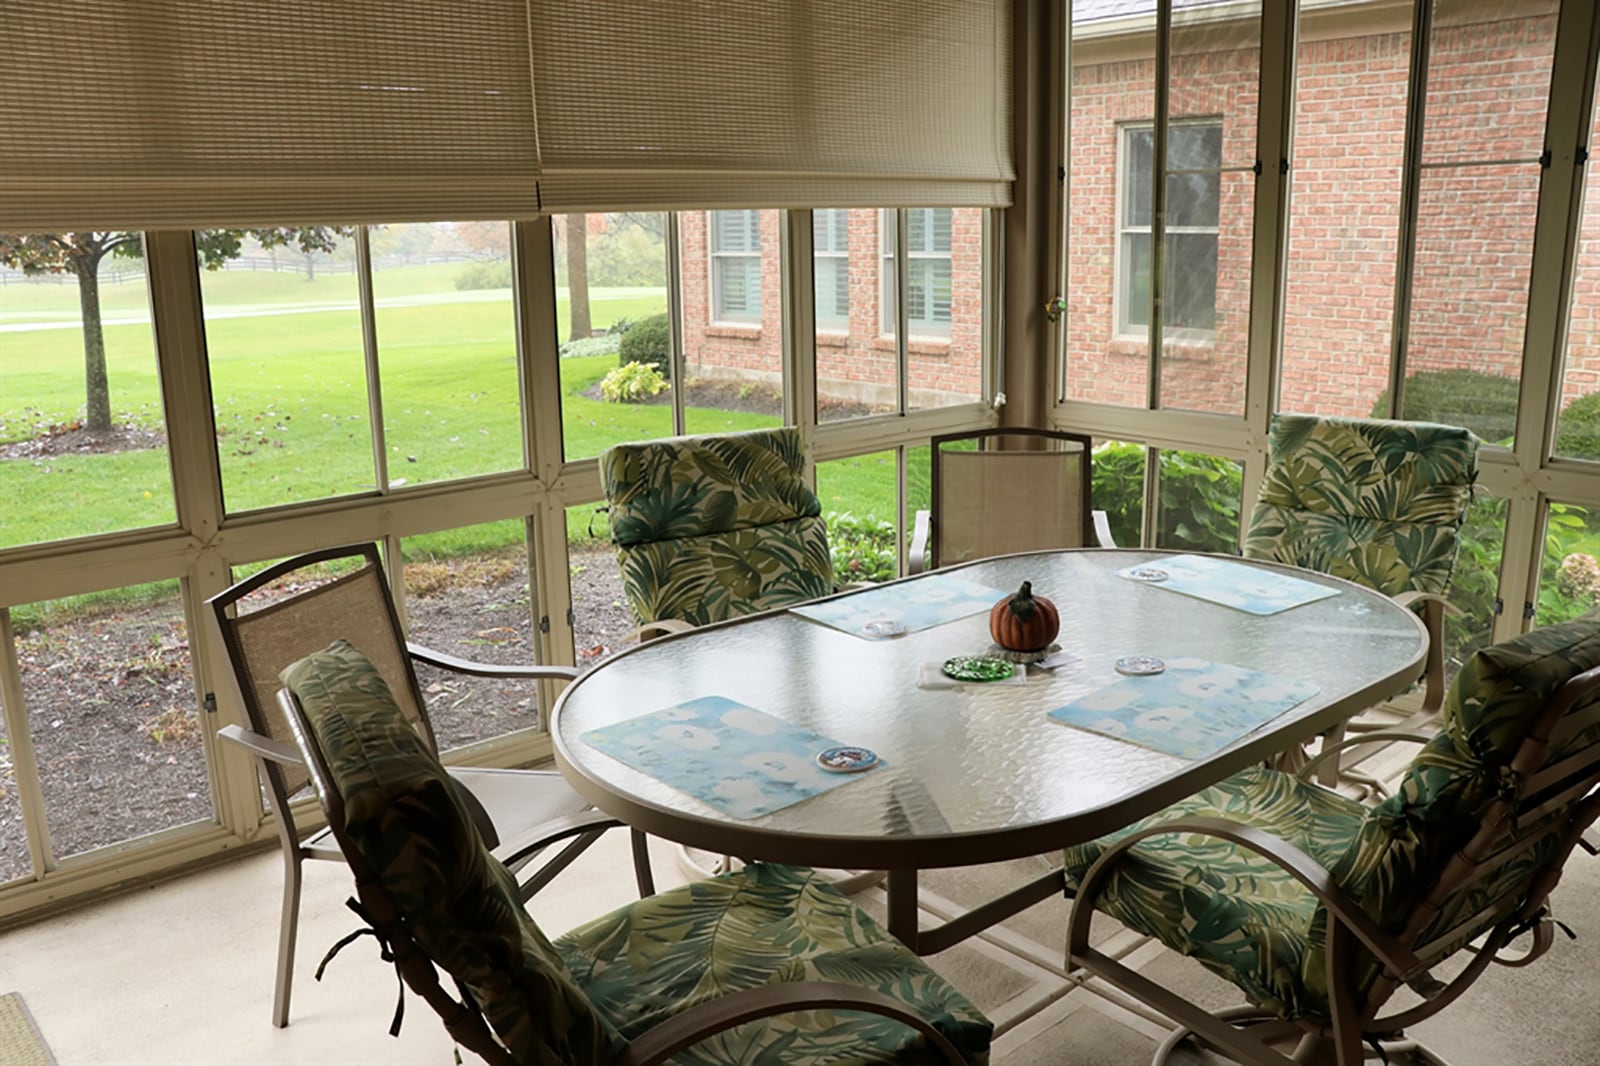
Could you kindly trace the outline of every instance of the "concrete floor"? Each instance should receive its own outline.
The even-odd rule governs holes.
[[[368,937],[346,948],[317,983],[311,977],[326,948],[359,923],[343,904],[352,887],[342,863],[307,863],[291,1024],[280,1031],[269,1024],[282,871],[277,853],[266,853],[146,889],[0,935],[0,992],[20,991],[61,1066],[82,1064],[373,1063],[444,1066],[452,1061],[452,1044],[430,1009],[410,994],[400,1037],[387,1035],[398,986]],[[1051,900],[1012,920],[989,940],[972,940],[931,960],[1001,1026],[993,1061],[1008,1066],[1131,1066],[1147,1062],[1166,1029],[1097,984],[1081,985],[1059,973],[1066,903]],[[1589,1066],[1600,1061],[1600,1015],[1592,1007],[1600,979],[1600,860],[1578,855],[1556,895],[1557,911],[1579,935],[1575,942],[1559,937],[1550,955],[1525,971],[1495,967],[1466,997],[1417,1032],[1456,1066]],[[552,934],[631,900],[633,891],[625,834],[611,833],[531,903],[530,912]],[[1106,922],[1099,940],[1208,1006],[1233,1002],[1226,986],[1187,962]],[[1034,862],[934,875],[924,894],[925,907],[961,906],[1039,867]],[[672,848],[658,841],[655,865],[662,888],[681,879]],[[872,888],[856,897],[867,909],[882,912],[882,890]]]

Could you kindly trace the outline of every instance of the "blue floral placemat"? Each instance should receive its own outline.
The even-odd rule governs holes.
[[[848,633],[871,638],[921,630],[989,610],[1006,592],[951,574],[934,574],[915,580],[890,584],[833,600],[791,608],[795,613]],[[883,632],[882,623],[890,623],[890,632]],[[881,631],[876,633],[865,628],[870,624]]]
[[[736,818],[752,818],[771,813],[875,771],[886,763],[860,773],[844,774],[822,770],[815,759],[822,750],[841,746],[839,742],[724,697],[709,695],[580,734],[582,742]]]
[[[1167,659],[1165,672],[1146,676],[1126,676],[1049,713],[1053,720],[1188,759],[1206,758],[1319,692],[1318,685],[1199,658]]]
[[[1157,559],[1116,571],[1117,576],[1262,616],[1274,614],[1304,604],[1339,595],[1340,590],[1241,562],[1206,556],[1181,555]]]

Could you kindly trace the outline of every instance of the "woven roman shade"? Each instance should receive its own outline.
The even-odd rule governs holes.
[[[254,0],[0,0],[0,233],[526,218],[544,212],[733,207],[1004,206],[1010,186],[1010,0],[774,0],[753,4],[722,0]]]
[[[139,0],[2,0],[0,9],[0,230],[131,229],[524,217],[537,213],[537,157],[525,0]]]
[[[1005,206],[1013,174],[1009,117],[1010,7],[1008,0],[771,0],[756,4],[713,0],[534,0],[532,33],[545,211],[558,212],[688,207]]]

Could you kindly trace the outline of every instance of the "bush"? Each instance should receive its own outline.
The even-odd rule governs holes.
[[[600,383],[600,390],[605,399],[610,402],[637,403],[660,393],[667,388],[667,383],[655,368],[638,362],[629,362],[608,372]]]
[[[1163,507],[1159,518],[1158,543],[1163,549],[1231,553],[1238,551],[1242,481],[1240,464],[1225,458],[1169,450],[1161,452],[1160,467]],[[1144,448],[1134,444],[1111,442],[1095,450],[1092,460],[1092,507],[1106,511],[1114,539],[1121,546],[1138,546],[1141,534],[1144,482]]]
[[[1407,377],[1404,390],[1404,415],[1406,420],[1431,422],[1467,427],[1485,442],[1502,443],[1513,439],[1520,382],[1515,378],[1465,369],[1438,371],[1421,371]],[[1388,418],[1389,394],[1384,389],[1372,408],[1371,417]]]
[[[458,291],[480,290],[510,288],[512,284],[511,264],[509,260],[497,260],[493,261],[468,263],[455,277],[455,286]]]
[[[625,365],[632,362],[641,363],[655,368],[664,380],[671,381],[670,352],[670,329],[667,313],[660,313],[636,322],[622,334],[619,356],[620,364]]]
[[[620,336],[609,334],[607,335],[570,340],[560,345],[559,351],[561,358],[571,358],[617,354],[620,350]]]
[[[825,515],[835,582],[840,585],[858,581],[885,581],[897,577],[897,557],[894,524],[871,516],[860,518],[849,512],[830,512]]]
[[[1558,419],[1554,452],[1557,456],[1600,461],[1600,391],[1574,399],[1560,414]]]

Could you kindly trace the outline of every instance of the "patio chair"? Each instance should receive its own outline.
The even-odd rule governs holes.
[[[1443,729],[1422,747],[1395,794],[1372,808],[1284,772],[1254,767],[1130,827],[1064,853],[1069,895],[1076,894],[1069,930],[1068,963],[1101,977],[1185,1026],[1155,1057],[1162,1063],[1186,1032],[1245,1066],[1331,1061],[1347,1066],[1361,1063],[1363,1040],[1398,1047],[1407,1029],[1453,1002],[1492,962],[1523,966],[1551,946],[1553,922],[1547,900],[1571,851],[1600,809],[1600,618],[1543,628],[1479,652],[1465,665],[1444,702]],[[1213,1015],[1088,945],[1089,920],[1097,909],[1198,962],[1240,988],[1253,1006]],[[1421,998],[1384,1013],[1402,985]],[[1267,1044],[1298,1044],[1293,1060]],[[1455,976],[1435,977],[1440,964],[1450,964]],[[1506,950],[1527,937],[1525,953]]]
[[[1279,414],[1272,419],[1268,464],[1243,544],[1244,557],[1288,563],[1355,581],[1388,595],[1419,612],[1430,634],[1420,714],[1431,717],[1440,707],[1445,693],[1444,624],[1446,615],[1461,613],[1446,600],[1458,547],[1459,532],[1472,498],[1479,442],[1471,430],[1437,424]],[[1324,783],[1331,783],[1339,767],[1331,761],[1324,770]],[[1342,729],[1328,735],[1328,743],[1338,744]],[[1359,779],[1369,787],[1379,787],[1369,778]]]
[[[357,910],[409,986],[437,1010],[456,1041],[494,1064],[702,1063],[926,1062],[930,1053],[949,1063],[986,1062],[993,1027],[976,1008],[868,917],[806,869],[759,864],[632,903],[550,941],[525,912],[513,876],[488,851],[462,795],[404,715],[373,664],[342,640],[284,670],[281,696],[334,835],[356,877]],[[461,1001],[440,987],[439,968],[454,977]]]
[[[1003,427],[935,436],[930,441],[930,509],[916,511],[907,569],[912,573],[977,559],[1019,552],[1086,547],[1092,543],[1113,546],[1106,514],[1091,510],[1091,440],[1088,436],[1049,429]],[[1002,449],[999,445],[1022,441],[1047,441],[1044,450]]]
[[[680,629],[801,603],[834,593],[834,573],[819,499],[803,479],[804,454],[798,430],[791,426],[738,433],[672,438],[612,446],[601,456],[600,467],[626,598],[640,626]]]
[[[671,438],[615,445],[602,454],[599,464],[626,598],[639,626],[634,635],[640,639],[802,603],[833,594],[836,590],[827,533],[819,499],[803,478],[804,452],[798,429],[789,426],[738,433]],[[697,876],[723,872],[732,866],[727,855],[711,866],[698,862],[687,848],[678,847],[679,864]],[[882,872],[872,871],[834,882],[849,892],[882,879]]]
[[[436,741],[413,666],[413,661],[467,675],[526,679],[575,677],[573,668],[550,666],[499,666],[463,660],[405,642],[375,544],[363,544],[308,553],[270,566],[210,598],[251,728],[227,725],[220,734],[252,755],[280,840],[285,870],[272,1024],[280,1028],[288,1024],[303,860],[343,858],[325,829],[302,832],[296,825],[290,800],[310,779],[277,700],[278,673],[293,662],[341,637],[353,641],[380,665],[381,672],[421,742],[436,751]],[[463,787],[462,799],[474,812],[485,840],[513,869],[521,869],[560,841],[568,842],[524,882],[525,892],[536,892],[609,828],[621,824],[591,809],[556,772],[456,767],[449,772]],[[642,833],[633,834],[635,870],[642,896],[654,891]],[[332,579],[326,578],[329,565],[356,567]],[[288,586],[289,595],[274,595]]]

